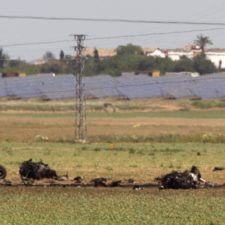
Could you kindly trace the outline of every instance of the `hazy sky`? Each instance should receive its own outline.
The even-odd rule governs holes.
[[[200,22],[225,22],[225,0],[125,0],[28,0],[0,0],[0,15],[37,16],[97,18],[143,20],[161,20],[166,21],[170,20]],[[0,18],[0,25],[1,29],[0,36],[0,46],[3,46],[4,51],[9,54],[11,58],[19,58],[30,60],[41,58],[46,51],[51,51],[58,57],[60,51],[62,48],[66,54],[73,54],[73,49],[70,47],[74,45],[70,34],[81,33],[87,34],[89,38],[95,37],[125,35],[133,35],[147,33],[164,32],[193,30],[212,28],[221,28],[221,26],[172,25],[116,23],[64,21],[46,21],[24,20],[13,20]],[[114,47],[130,43],[147,47],[171,48],[180,47],[192,42],[198,34],[208,35],[214,44],[212,47],[225,47],[225,25],[224,30],[204,31],[198,31],[190,33],[164,35],[129,38],[106,40],[90,40],[85,42],[86,47]],[[9,47],[4,47],[5,45],[19,43],[49,41],[57,41],[59,40],[71,40],[71,42],[56,44]]]

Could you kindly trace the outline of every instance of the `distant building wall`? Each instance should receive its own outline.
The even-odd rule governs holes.
[[[116,49],[114,48],[97,48],[98,52],[100,58],[106,58],[115,56],[117,53]],[[94,56],[94,52],[95,48],[87,48],[85,49],[83,54],[86,56],[90,56],[92,57]]]
[[[182,51],[168,51],[168,57],[174,61],[180,60],[180,59],[182,56],[186,56],[188,58],[193,58],[193,53],[192,51],[188,52]]]
[[[149,52],[148,51],[147,56],[157,57],[164,58],[166,57],[166,53],[163,51],[159,49],[154,50],[153,52]]]
[[[165,58],[165,56],[167,56],[174,61],[181,60],[179,59],[183,56],[185,56],[190,59],[191,59],[200,54],[202,52],[199,50],[182,51],[176,50],[169,50],[166,55],[163,51],[157,49],[153,52],[148,54],[148,56],[155,56],[163,58]],[[210,50],[209,49],[206,53],[207,60],[208,59],[215,64],[214,65],[218,68],[225,69],[225,50],[221,49],[216,51]]]
[[[206,55],[207,59],[208,59],[214,63],[217,68],[219,68],[220,67],[220,63],[221,63],[221,68],[224,69],[225,69],[225,52],[207,52]]]

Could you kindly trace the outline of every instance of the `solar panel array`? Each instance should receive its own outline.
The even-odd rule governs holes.
[[[136,75],[132,73],[125,73],[118,77],[114,77],[107,75],[101,75],[89,77],[84,77],[85,89],[85,96],[94,98],[115,97],[123,97],[131,99],[138,98],[170,97],[174,98],[195,97],[205,99],[213,99],[218,98],[220,99],[225,97],[225,74],[213,74],[196,77],[191,77],[190,74],[172,74],[155,78],[142,74]],[[29,98],[58,99],[63,99],[75,97],[75,77],[71,74],[52,76],[52,74],[38,74],[25,77],[0,78],[0,97],[11,97],[24,99]]]

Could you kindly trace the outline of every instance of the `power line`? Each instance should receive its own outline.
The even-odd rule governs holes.
[[[151,24],[163,24],[170,25],[168,24],[187,25],[197,25],[218,26],[225,26],[225,23],[223,22],[203,22],[183,21],[171,21],[151,20],[142,20],[122,19],[117,19],[97,18],[92,18],[72,17],[54,17],[34,16],[27,16],[9,15],[0,15],[0,19],[11,19],[16,20],[14,19],[27,20],[39,20],[62,21],[73,21],[92,22],[102,22],[121,23],[132,23]]]
[[[122,35],[95,37],[86,39],[87,41],[100,40],[120,39],[123,38],[134,38],[138,37],[155,36],[178,34],[183,34],[190,33],[207,31],[224,30],[225,28],[208,28],[206,29],[199,29],[183,30],[179,31],[161,32],[146,33],[134,34]],[[55,44],[59,43],[63,43],[72,42],[72,40],[55,40],[57,41],[52,41],[34,42],[25,42],[19,43],[7,44],[0,46],[0,47],[5,48],[26,46],[41,45]]]
[[[224,30],[225,28],[210,28],[206,29],[196,29],[188,30],[178,31],[162,32],[146,33],[139,34],[127,35],[110,36],[100,37],[90,38],[86,40],[106,40],[111,39],[128,38],[142,37],[151,36],[164,35],[179,34],[183,34],[195,32],[210,31],[220,30]]]
[[[26,46],[41,45],[52,44],[63,43],[68,42],[72,42],[72,40],[57,40],[55,41],[50,41],[34,42],[26,42],[18,43],[8,44],[0,46],[1,47],[6,48],[11,47]]]

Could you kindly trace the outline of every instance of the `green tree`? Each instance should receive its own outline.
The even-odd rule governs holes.
[[[154,60],[152,66],[152,70],[159,70],[161,74],[163,74],[167,72],[171,72],[174,71],[174,62],[169,58],[168,57],[164,58],[158,57],[154,57]]]
[[[54,54],[52,52],[48,51],[43,55],[43,59],[47,61],[54,60],[55,58]]]
[[[61,73],[65,72],[63,71],[64,69],[62,65],[59,61],[51,61],[53,62],[46,63],[40,66],[40,72],[43,73],[54,73],[59,74],[57,73]]]
[[[199,35],[195,41],[195,45],[196,44],[200,47],[201,51],[202,54],[205,55],[205,49],[207,45],[211,45],[213,44],[211,40],[210,40],[208,36]]]
[[[4,53],[2,48],[0,48],[0,68],[3,68],[4,67],[6,63],[9,58],[5,53]]]
[[[24,64],[26,62],[19,59],[16,60],[10,60],[8,64],[8,67],[12,67],[17,68],[19,69],[20,65]]]
[[[125,46],[119,46],[117,49],[117,56],[121,56],[134,55],[143,55],[143,51],[141,47],[140,46],[132,45],[133,44],[129,44]]]
[[[65,56],[63,49],[62,51],[61,49],[60,54],[59,56],[60,60],[64,60]]]
[[[93,54],[94,63],[93,61],[94,64],[93,65],[93,70],[94,74],[99,74],[101,71],[101,64],[98,50],[95,48]]]
[[[193,61],[187,57],[185,56],[181,56],[180,60],[176,61],[175,64],[174,70],[175,72],[190,71],[190,72],[193,71]]]
[[[94,61],[95,63],[99,63],[100,59],[99,57],[99,53],[97,49],[95,48],[93,53]]]
[[[107,58],[101,61],[101,73],[113,75],[111,76],[117,76],[121,75],[121,68],[120,70],[121,66],[120,64],[121,60],[117,57],[113,57],[111,58]]]
[[[204,55],[199,55],[195,57],[194,56],[193,63],[193,67],[194,71],[198,72],[200,74],[206,74],[210,73],[217,72],[217,70],[215,66],[210,60],[206,59]]]
[[[139,61],[138,68],[137,67],[138,71],[142,72],[145,71],[149,73],[151,71],[152,71],[153,66],[155,59],[154,57],[150,56],[147,57],[143,55],[142,58],[143,59]]]

